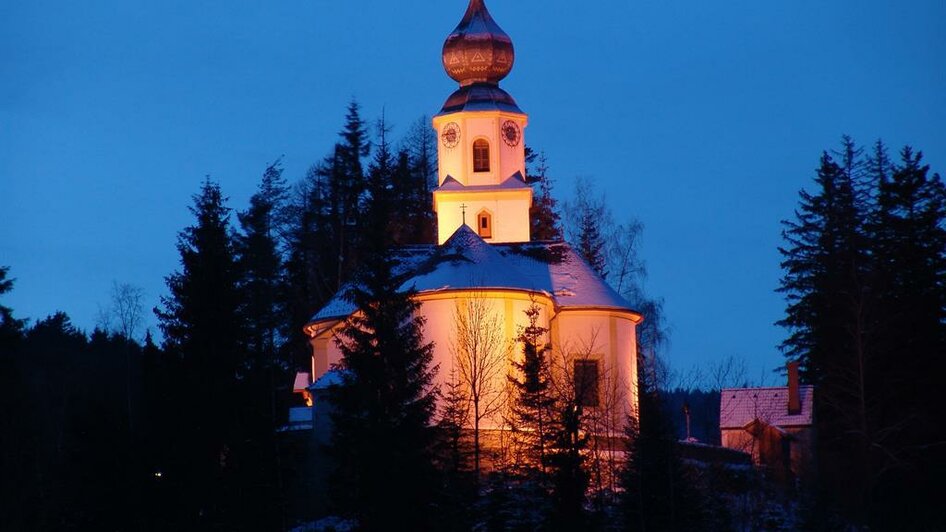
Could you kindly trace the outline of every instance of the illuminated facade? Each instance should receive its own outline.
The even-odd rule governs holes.
[[[461,85],[449,98],[432,122],[438,136],[438,187],[433,193],[433,207],[438,216],[438,244],[442,244],[465,222],[490,243],[529,242],[529,209],[532,199],[532,189],[525,182],[525,151],[524,132],[529,119],[511,96],[499,87],[499,82],[511,72],[515,57],[511,39],[493,20],[481,0],[472,0],[458,27],[447,37],[443,48],[442,61],[447,74]]]
[[[435,344],[434,364],[440,367],[435,384],[443,386],[461,363],[462,321],[477,311],[480,319],[473,327],[474,333],[499,339],[502,368],[495,372],[492,389],[504,394],[513,359],[522,356],[522,345],[515,340],[529,322],[525,311],[535,304],[540,310],[538,324],[549,331],[543,341],[551,347],[550,357],[559,374],[591,384],[581,400],[589,408],[609,408],[621,427],[625,414],[636,414],[636,325],[643,319],[564,242],[531,242],[529,212],[533,193],[525,178],[524,132],[529,118],[498,84],[511,71],[515,57],[511,40],[495,23],[481,0],[471,0],[464,17],[443,45],[443,63],[448,75],[460,84],[433,120],[439,147],[438,187],[433,191],[433,207],[437,214],[438,236],[437,245],[408,246],[392,250],[408,278],[402,288],[414,288],[421,304],[418,312],[425,318],[424,339]],[[334,378],[332,369],[342,358],[334,338],[348,317],[358,310],[338,294],[304,326],[312,348],[311,389],[318,390]],[[497,411],[480,425],[495,429],[503,427],[503,412]]]

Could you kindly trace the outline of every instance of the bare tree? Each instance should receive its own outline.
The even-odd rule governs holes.
[[[120,283],[113,281],[110,296],[109,306],[99,308],[97,319],[97,327],[112,334],[118,335],[128,340],[135,340],[143,324],[144,312],[143,302],[144,294],[142,289],[129,283]]]
[[[712,362],[709,366],[706,374],[704,377],[703,388],[717,391],[726,388],[732,388],[746,386],[748,383],[748,372],[746,360],[734,355],[730,355],[722,359]]]
[[[584,408],[581,420],[581,430],[589,434],[588,449],[588,464],[590,476],[590,486],[597,510],[602,511],[605,505],[609,504],[609,499],[616,491],[616,482],[619,468],[621,464],[618,454],[623,453],[624,447],[622,441],[628,395],[627,382],[622,382],[616,367],[611,364],[599,363],[597,367],[596,406]],[[573,367],[575,361],[595,361],[603,349],[598,343],[599,330],[593,329],[586,338],[581,338],[573,344],[569,355],[562,358],[564,374],[572,373],[571,377],[564,379],[563,386],[571,389],[565,392],[566,397],[580,398],[590,390],[582,389],[589,385],[581,379],[575,378]]]
[[[505,392],[505,374],[514,345],[513,339],[504,336],[504,324],[502,318],[485,297],[474,297],[456,302],[454,321],[456,332],[450,347],[455,360],[457,374],[472,407],[474,447],[474,468],[478,478],[481,470],[481,424],[484,419],[489,418],[500,412],[504,406]]]
[[[639,253],[639,249],[643,231],[643,223],[631,216],[625,223],[613,225],[606,236],[608,243],[609,282],[615,290],[630,302],[637,303],[645,298],[643,284],[647,274],[645,264]]]
[[[125,376],[126,416],[129,427],[134,428],[135,421],[133,417],[132,392],[133,370],[134,365],[132,361],[133,353],[131,343],[137,341],[136,337],[142,326],[144,314],[143,302],[144,296],[142,289],[129,283],[119,283],[113,280],[109,305],[105,307],[99,307],[97,319],[97,327],[110,334],[119,336],[126,340],[125,351]]]

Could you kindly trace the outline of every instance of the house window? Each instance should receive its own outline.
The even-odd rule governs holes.
[[[477,218],[477,222],[478,234],[483,238],[491,238],[491,215],[487,212],[483,211],[478,214]]]
[[[473,142],[473,150],[474,172],[486,172],[490,171],[490,161],[489,144],[487,140],[483,139],[479,139]]]
[[[578,360],[574,362],[574,377],[575,395],[577,404],[581,406],[592,407],[597,407],[599,403],[599,363],[595,360]]]

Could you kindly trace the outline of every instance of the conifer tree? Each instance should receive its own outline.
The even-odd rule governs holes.
[[[585,467],[585,450],[588,446],[589,435],[583,430],[583,407],[580,400],[581,391],[573,388],[557,399],[557,416],[552,451],[547,459],[552,483],[552,504],[553,510],[549,524],[551,528],[561,530],[580,530],[586,528],[585,494],[589,484],[589,475]]]
[[[544,152],[540,152],[535,158],[535,168],[529,172],[528,181],[533,187],[535,193],[533,203],[530,209],[531,239],[538,241],[554,241],[561,240],[563,235],[560,224],[560,215],[558,211],[557,201],[552,194],[553,180],[548,173],[547,159]]]
[[[297,367],[306,367],[310,360],[310,349],[302,328],[312,315],[334,295],[335,289],[325,273],[332,249],[331,225],[329,221],[326,198],[326,184],[319,166],[312,166],[302,181],[296,185],[282,217],[286,221],[282,236],[282,246],[285,250],[284,274],[285,281],[280,292],[280,305],[284,310],[286,317],[282,323],[281,335],[285,340],[283,357]],[[331,265],[330,270],[335,272],[335,267]]]
[[[637,417],[628,416],[625,429],[627,441],[627,460],[620,476],[621,504],[625,530],[700,530],[711,529],[705,521],[703,495],[693,487],[684,470],[682,462],[677,454],[674,430],[663,404],[657,385],[657,362],[655,358],[648,359],[638,354],[638,378],[639,404]]]
[[[266,168],[257,191],[250,199],[249,209],[237,214],[241,231],[235,235],[234,247],[239,278],[239,315],[244,326],[245,356],[239,367],[239,393],[232,401],[239,405],[241,438],[235,451],[244,463],[254,466],[241,468],[239,481],[244,495],[256,503],[248,506],[247,519],[252,518],[257,527],[277,522],[279,476],[276,446],[277,413],[288,407],[287,400],[277,400],[277,389],[290,380],[279,348],[282,341],[280,331],[284,317],[279,297],[283,289],[283,264],[277,237],[282,228],[282,215],[286,198],[286,187],[281,175],[282,171],[278,160]]]
[[[331,158],[327,159],[321,170],[326,179],[328,194],[327,200],[331,225],[332,249],[336,253],[325,253],[328,265],[335,269],[325,268],[322,274],[328,276],[327,283],[334,291],[339,289],[347,279],[348,273],[357,269],[361,235],[364,229],[365,218],[359,215],[364,203],[367,184],[362,161],[371,152],[366,125],[360,114],[360,105],[353,100],[348,107],[344,126],[339,135],[341,140],[336,144]]]
[[[435,393],[431,385],[436,368],[431,367],[433,344],[424,344],[422,336],[423,318],[415,314],[419,304],[411,291],[401,291],[402,277],[396,273],[398,261],[389,251],[390,235],[385,228],[391,206],[380,182],[372,181],[371,200],[366,217],[368,221],[364,252],[366,259],[345,296],[361,310],[349,318],[341,331],[338,344],[342,353],[340,366],[343,382],[332,390],[331,398],[334,406],[331,449],[337,465],[335,503],[341,512],[357,518],[361,527],[368,529],[383,529],[394,523],[406,529],[424,529],[432,526],[431,506],[437,490],[431,453],[434,435],[431,423],[435,408]]]
[[[509,421],[514,431],[518,432],[524,443],[529,467],[544,471],[553,441],[555,426],[553,422],[555,399],[551,385],[552,377],[547,356],[549,348],[544,342],[548,329],[539,325],[541,308],[533,301],[530,307],[525,311],[529,324],[521,331],[518,340],[523,346],[523,358],[512,363],[516,373],[508,376],[514,395],[514,403],[511,410],[512,417]]]
[[[853,179],[825,152],[822,156],[816,182],[819,190],[813,195],[804,190],[800,192],[801,204],[794,221],[783,221],[783,237],[788,245],[779,249],[785,259],[782,264],[785,273],[779,291],[785,294],[788,305],[785,318],[778,323],[790,330],[790,337],[781,345],[786,356],[800,361],[803,375],[810,382],[816,383],[824,376],[827,364],[841,352],[849,352],[852,342],[848,332],[849,310],[847,302],[852,295],[860,292],[865,265],[862,222],[866,217],[863,205],[858,202]]]
[[[876,352],[882,355],[877,368],[877,401],[884,406],[870,412],[870,427],[879,434],[870,441],[872,449],[880,449],[872,455],[877,485],[868,502],[871,526],[881,528],[907,525],[916,529],[944,525],[943,519],[934,512],[936,487],[945,471],[946,451],[940,450],[946,437],[942,424],[946,411],[938,392],[946,367],[942,355],[946,350],[946,190],[938,174],[931,174],[920,153],[906,147],[901,151],[899,163],[891,167],[889,174],[878,173],[877,209],[872,226],[873,246],[873,278],[877,309],[871,324]],[[883,167],[882,147],[878,147],[872,167]]]
[[[277,160],[266,168],[257,192],[250,199],[248,210],[237,214],[241,230],[235,237],[236,264],[240,278],[240,309],[245,327],[246,347],[251,357],[248,362],[256,368],[264,368],[275,362],[274,357],[281,339],[279,329],[283,319],[278,298],[283,278],[283,267],[278,238],[282,228],[282,218],[287,194],[285,182],[282,177],[281,163]]]
[[[608,276],[608,266],[607,261],[608,247],[604,236],[612,223],[610,212],[607,208],[603,198],[596,197],[592,183],[585,179],[579,179],[576,183],[574,200],[566,204],[567,232],[566,236],[577,252],[597,274],[604,278]]]
[[[0,352],[6,353],[12,351],[16,343],[21,336],[26,321],[14,317],[12,309],[4,305],[0,305]],[[12,290],[14,280],[7,277],[10,268],[6,266],[0,266],[0,296]]]
[[[437,184],[437,138],[430,124],[428,116],[423,116],[413,124],[408,132],[402,151],[406,151],[409,158],[411,190],[411,205],[408,212],[412,220],[411,224],[415,228],[410,241],[404,243],[434,243],[436,239],[436,221],[432,206],[432,190]]]
[[[777,323],[789,329],[789,337],[781,344],[786,357],[801,362],[802,379],[817,386],[819,400],[815,403],[821,483],[825,486],[825,491],[838,499],[848,499],[844,505],[857,507],[864,496],[849,487],[852,478],[856,478],[855,486],[862,487],[870,485],[869,450],[872,430],[869,424],[867,410],[876,389],[870,375],[875,375],[865,319],[870,311],[866,280],[867,248],[863,224],[867,217],[867,208],[857,190],[853,145],[845,140],[842,146],[841,166],[827,153],[823,153],[817,175],[815,194],[800,191],[801,202],[794,221],[783,221],[783,237],[788,246],[781,248],[784,274],[780,289],[787,301],[786,317]]]
[[[242,502],[233,497],[234,462],[231,452],[236,434],[238,415],[234,409],[222,408],[220,404],[237,398],[236,380],[243,358],[243,325],[239,311],[238,278],[229,221],[229,208],[219,186],[207,178],[190,209],[196,222],[179,233],[177,246],[181,257],[181,270],[168,276],[166,280],[170,295],[161,298],[163,309],[155,309],[165,339],[164,349],[180,358],[180,373],[174,389],[168,391],[171,403],[180,408],[173,430],[177,433],[169,462],[169,482],[177,482],[185,500],[180,511],[195,519],[199,526],[234,522]]]
[[[784,274],[781,289],[788,303],[783,324],[791,333],[782,346],[787,356],[802,361],[803,379],[817,385],[815,415],[817,425],[819,482],[824,496],[852,522],[880,528],[906,525],[903,515],[909,515],[913,527],[924,528],[937,518],[906,510],[928,493],[939,474],[927,465],[946,462],[933,449],[946,438],[936,422],[944,413],[934,393],[944,366],[936,353],[943,352],[944,292],[946,242],[943,184],[910,148],[903,149],[900,165],[892,165],[880,141],[866,160],[850,138],[844,137],[837,164],[828,154],[823,154],[814,195],[803,191],[796,220],[785,222]]]

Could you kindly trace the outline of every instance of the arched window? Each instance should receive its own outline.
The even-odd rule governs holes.
[[[490,171],[490,161],[489,144],[487,140],[483,139],[476,139],[473,144],[473,152],[474,172],[486,172]]]
[[[483,238],[491,238],[492,226],[491,219],[491,215],[485,211],[481,211],[477,216],[477,230],[479,235]]]

